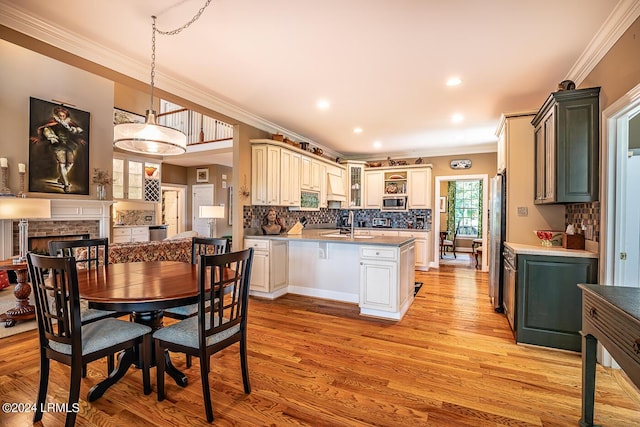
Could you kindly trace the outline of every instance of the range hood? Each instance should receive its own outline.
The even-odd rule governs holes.
[[[331,174],[327,174],[327,201],[333,201],[346,202],[346,194],[344,186],[343,179],[337,175]]]

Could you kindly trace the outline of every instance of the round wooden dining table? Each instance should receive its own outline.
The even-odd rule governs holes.
[[[198,266],[193,264],[173,261],[155,261],[115,264],[110,264],[93,269],[78,270],[78,284],[80,298],[88,302],[90,308],[131,313],[132,319],[136,322],[148,325],[154,330],[162,328],[163,309],[196,303],[198,299]],[[131,354],[126,357],[119,357],[117,366],[113,374],[91,392],[89,400],[94,400],[100,397],[105,390],[121,378],[135,359]],[[164,352],[166,371],[180,386],[187,386],[187,377],[171,364],[168,352]],[[152,362],[156,359],[152,355]]]

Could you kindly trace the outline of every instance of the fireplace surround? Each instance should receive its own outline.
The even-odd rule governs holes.
[[[110,237],[110,221],[112,201],[64,199],[51,199],[51,218],[44,221],[34,220],[29,221],[28,237],[69,234],[88,234],[92,237]],[[17,221],[9,220],[0,220],[0,259],[7,259],[17,253]]]

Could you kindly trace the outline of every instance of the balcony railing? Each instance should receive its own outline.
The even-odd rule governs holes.
[[[185,108],[175,104],[162,100],[160,109],[162,110],[158,116],[158,123],[179,130],[187,135],[187,145],[191,145],[224,141],[233,139],[233,126],[219,120]]]

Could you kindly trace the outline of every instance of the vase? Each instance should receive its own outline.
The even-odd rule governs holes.
[[[106,188],[104,184],[97,184],[96,192],[98,200],[105,200],[106,198]]]

